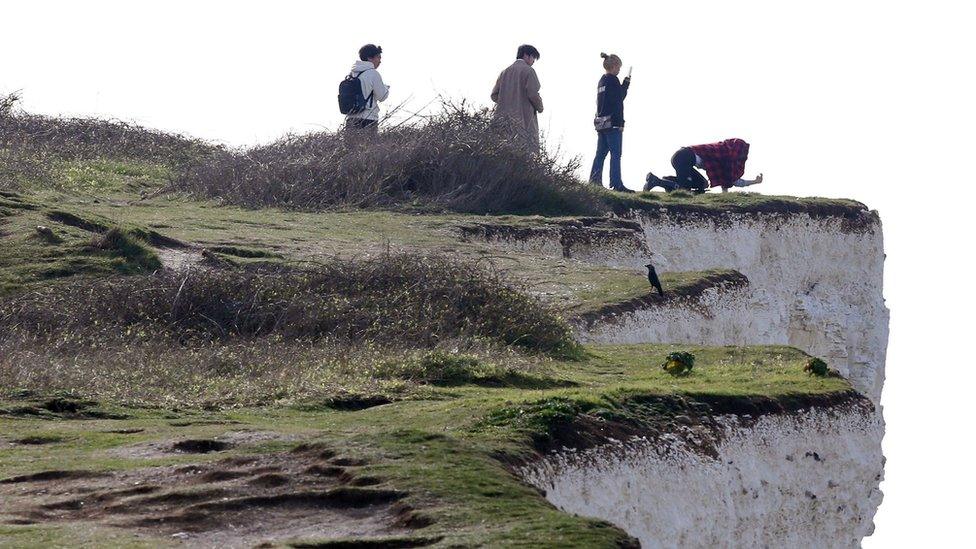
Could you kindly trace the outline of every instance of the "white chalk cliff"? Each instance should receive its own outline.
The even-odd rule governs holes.
[[[708,290],[695,307],[651,307],[629,313],[579,333],[583,341],[624,343],[657,342],[715,345],[786,344],[823,358],[853,383],[855,388],[876,402],[880,399],[888,334],[888,313],[882,294],[884,253],[880,221],[853,226],[845,217],[815,217],[804,213],[774,216],[726,214],[720,218],[675,219],[666,214],[653,217],[639,217],[652,261],[660,272],[734,269],[747,277],[749,285],[728,291]]]
[[[659,210],[628,213],[633,238],[625,228],[606,232],[599,238],[567,239],[565,230],[482,236],[505,245],[555,253],[583,261],[637,270],[650,258],[660,272],[731,269],[748,279],[712,285],[694,296],[629,307],[578,324],[578,335],[583,342],[626,343],[686,343],[706,345],[786,344],[823,358],[847,378],[862,396],[804,409],[765,413],[758,417],[720,416],[721,432],[712,433],[712,452],[702,454],[698,444],[701,432],[672,433],[651,439],[616,441],[586,450],[557,452],[519,469],[524,479],[544,491],[550,502],[568,512],[604,519],[621,527],[647,547],[855,547],[874,530],[872,520],[881,499],[883,421],[880,406],[888,332],[888,313],[882,294],[884,254],[881,224],[875,212],[859,211],[687,212],[663,207]]]
[[[689,446],[681,432],[653,441],[635,439],[577,452],[569,451],[555,454],[520,470],[524,479],[546,492],[547,499],[564,511],[608,520],[640,540],[642,547],[798,547],[857,547],[873,530],[872,519],[883,495],[878,488],[882,475],[881,439],[884,427],[870,406],[841,406],[829,409],[812,409],[787,415],[769,414],[748,425],[735,415],[716,418],[726,429],[715,455],[703,455]]]

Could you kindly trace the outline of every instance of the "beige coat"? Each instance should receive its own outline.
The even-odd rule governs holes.
[[[534,69],[523,60],[519,59],[501,73],[492,91],[491,98],[496,104],[495,115],[496,120],[504,121],[512,125],[517,130],[532,148],[539,149],[539,130],[537,114],[543,112],[543,102],[539,93],[541,85]]]

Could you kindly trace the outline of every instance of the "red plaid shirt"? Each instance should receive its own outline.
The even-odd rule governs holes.
[[[749,144],[742,139],[732,138],[717,143],[689,146],[702,161],[702,166],[706,171],[711,187],[731,187],[734,182],[741,178],[744,173],[744,167],[748,156]]]

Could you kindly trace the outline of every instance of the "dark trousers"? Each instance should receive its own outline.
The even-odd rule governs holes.
[[[693,150],[689,148],[681,148],[672,157],[671,162],[676,174],[674,181],[678,187],[691,190],[706,190],[709,186],[708,180],[699,172],[695,168],[695,154]]]
[[[378,121],[364,118],[347,118],[344,128],[346,131],[358,134],[367,134],[376,135],[378,131]]]
[[[602,175],[604,164],[607,154],[611,155],[610,166],[610,188],[617,188],[623,187],[621,176],[622,128],[614,128],[598,132],[598,142],[596,154],[591,170],[590,177],[590,182],[602,185]]]

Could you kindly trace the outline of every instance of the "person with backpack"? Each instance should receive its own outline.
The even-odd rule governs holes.
[[[386,100],[389,94],[389,86],[384,83],[381,76],[377,70],[381,63],[382,57],[382,48],[373,44],[368,44],[359,49],[359,56],[360,60],[355,62],[349,75],[339,85],[339,100],[340,112],[346,115],[345,129],[354,131],[365,130],[373,134],[377,134],[380,109],[378,103]]]
[[[601,53],[605,73],[599,81],[597,91],[597,112],[593,122],[598,135],[597,150],[589,178],[590,182],[602,186],[602,171],[607,154],[611,155],[610,168],[610,188],[620,192],[633,193],[622,182],[621,173],[622,136],[624,127],[624,102],[630,86],[630,76],[625,77],[622,84],[618,77],[622,64],[620,57],[614,54]]]
[[[730,187],[745,187],[762,183],[764,177],[761,173],[754,179],[750,180],[742,178],[750,146],[746,141],[738,138],[732,138],[720,142],[684,147],[675,152],[670,161],[677,175],[659,178],[652,173],[647,174],[644,190],[648,191],[659,186],[669,193],[679,188],[703,194],[709,187],[721,187],[723,192],[727,192]],[[704,169],[708,179],[699,172],[695,168]]]
[[[539,51],[531,45],[522,45],[518,47],[516,61],[501,72],[491,93],[491,99],[496,105],[493,118],[504,127],[511,129],[534,153],[540,149],[537,114],[543,112],[543,103],[540,93],[541,85],[537,75],[532,66],[540,57]]]

